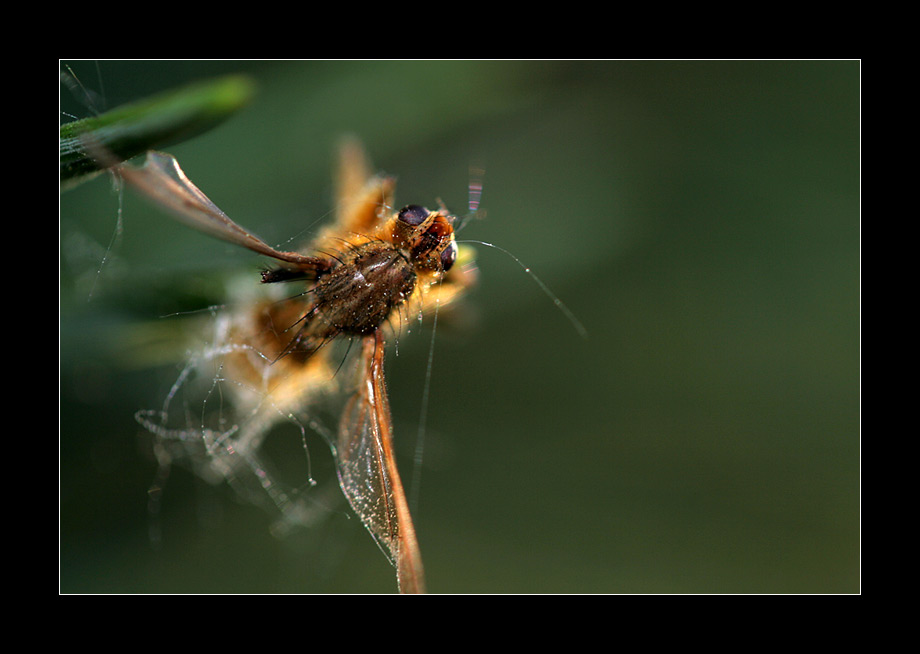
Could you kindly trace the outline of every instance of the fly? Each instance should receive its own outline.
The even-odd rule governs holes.
[[[220,340],[211,353],[221,358],[221,378],[236,380],[229,388],[239,414],[255,416],[242,427],[217,435],[209,430],[209,452],[253,453],[277,417],[303,415],[323,386],[321,380],[335,378],[347,397],[335,434],[329,434],[340,487],[353,509],[397,571],[399,591],[409,593],[425,592],[425,578],[419,546],[394,454],[392,425],[384,368],[386,334],[397,330],[409,311],[421,312],[448,304],[462,295],[475,279],[475,269],[467,262],[454,237],[454,217],[443,207],[433,210],[414,204],[393,212],[394,178],[371,174],[362,147],[350,140],[340,148],[336,219],[304,252],[278,250],[232,220],[187,178],[173,156],[150,151],[143,167],[118,164],[87,142],[95,157],[134,187],[191,227],[273,259],[276,265],[262,273],[261,283],[271,285],[292,282],[304,284],[297,296],[284,300],[262,299],[236,311],[222,324]],[[327,347],[338,339],[358,342],[356,365],[338,372]],[[142,415],[141,422],[156,431],[149,414]],[[266,491],[279,492],[267,486],[266,475],[257,475]]]

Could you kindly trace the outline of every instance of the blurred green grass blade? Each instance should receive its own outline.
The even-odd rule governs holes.
[[[253,94],[254,86],[251,80],[245,76],[232,75],[187,86],[119,107],[100,115],[64,124],[60,128],[60,180],[62,191],[94,176],[101,171],[96,161],[85,152],[81,139],[86,135],[111,152],[120,160],[126,160],[149,150],[180,142],[210,129],[223,121],[247,103]]]

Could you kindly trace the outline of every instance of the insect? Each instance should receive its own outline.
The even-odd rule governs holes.
[[[209,453],[208,466],[214,475],[238,481],[240,460],[282,511],[294,506],[264,470],[257,449],[270,430],[281,418],[319,428],[309,413],[315,399],[335,386],[346,398],[337,425],[327,436],[334,458],[340,487],[351,506],[396,570],[400,592],[425,592],[425,579],[420,551],[393,448],[393,432],[384,369],[387,334],[398,334],[409,316],[440,308],[459,298],[476,279],[475,267],[454,237],[454,217],[442,206],[433,211],[416,204],[393,211],[394,178],[373,174],[360,143],[347,139],[340,148],[335,220],[303,252],[278,250],[232,220],[187,178],[172,155],[150,151],[143,167],[119,164],[87,142],[95,158],[190,227],[273,259],[273,266],[261,273],[261,283],[276,289],[297,285],[296,293],[252,299],[223,314],[215,324],[209,346],[186,368],[187,372],[203,361],[220,361],[214,383],[222,382],[219,401],[232,403],[239,420],[217,427],[182,430],[168,429],[158,418],[168,414],[167,405],[184,380],[185,370],[159,412],[139,412],[139,422],[165,440],[199,440]],[[356,350],[349,367],[333,358],[331,345],[343,341]]]

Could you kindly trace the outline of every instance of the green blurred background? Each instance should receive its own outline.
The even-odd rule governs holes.
[[[417,523],[431,593],[852,593],[860,591],[859,289],[860,65],[851,62],[169,62],[68,62],[84,85],[102,93],[109,107],[190,81],[230,72],[249,73],[259,86],[249,107],[209,133],[171,148],[190,177],[233,218],[273,244],[300,236],[330,209],[332,146],[343,131],[361,135],[378,167],[399,176],[397,203],[433,204],[438,197],[459,213],[465,208],[471,162],[485,166],[484,219],[470,223],[460,236],[502,245],[534,270],[587,327],[586,341],[508,256],[478,247],[481,282],[456,325],[445,320],[436,342]],[[101,274],[95,272],[115,227],[119,199],[101,177],[61,196],[61,290],[60,573],[63,592],[394,592],[394,572],[359,523],[342,510],[320,527],[276,538],[265,514],[175,468],[170,478],[157,524],[163,539],[152,543],[146,493],[157,469],[133,412],[158,407],[178,371],[166,352],[152,345],[144,325],[164,326],[157,316],[207,305],[215,276],[260,268],[262,259],[173,223],[130,192],[124,196],[124,230]],[[388,378],[404,477],[409,478],[429,344],[426,334],[402,341],[398,355],[388,357]],[[88,116],[62,86],[62,111]]]

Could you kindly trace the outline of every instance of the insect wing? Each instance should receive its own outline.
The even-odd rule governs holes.
[[[347,403],[340,422],[336,457],[340,484],[353,509],[373,536],[381,549],[396,568],[400,592],[407,593],[424,592],[424,577],[420,553],[402,484],[396,466],[392,442],[392,427],[384,377],[384,343],[380,330],[364,338],[356,382],[357,386]]]
[[[279,251],[233,221],[196,186],[185,174],[173,155],[149,150],[144,166],[140,167],[118,164],[112,155],[99,146],[86,141],[87,148],[97,160],[106,166],[112,168],[133,187],[167,210],[181,222],[211,236],[294,265],[303,270],[324,270],[329,267],[324,260],[291,252]]]
[[[149,152],[143,168],[122,167],[119,172],[129,182],[153,200],[172,212],[182,222],[211,236],[271,255],[273,249],[257,237],[234,222],[188,179],[174,157],[165,153]]]

